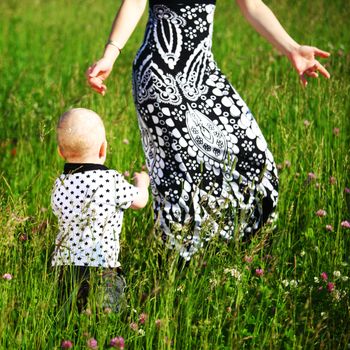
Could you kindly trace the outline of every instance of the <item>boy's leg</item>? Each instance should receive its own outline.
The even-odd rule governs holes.
[[[111,309],[113,311],[118,312],[122,308],[125,303],[125,297],[124,293],[126,286],[126,282],[124,277],[120,268],[113,268],[109,269],[102,269],[102,275],[101,280],[99,288],[102,295],[102,305],[104,309],[107,308]]]
[[[65,308],[69,313],[76,303],[79,312],[83,311],[86,307],[90,288],[89,284],[90,272],[88,267],[78,266],[61,266],[60,269],[60,275],[59,279],[60,283],[59,300],[59,305]]]

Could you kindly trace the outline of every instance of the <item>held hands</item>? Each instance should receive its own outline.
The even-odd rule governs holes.
[[[322,64],[318,62],[315,57],[328,58],[330,55],[330,53],[321,50],[315,47],[307,46],[300,46],[292,51],[288,57],[294,67],[298,73],[302,84],[303,84],[304,88],[308,83],[306,76],[314,78],[318,78],[318,72],[326,78],[330,78],[330,74]]]
[[[106,92],[107,88],[105,84],[104,85],[104,80],[108,77],[111,72],[113,67],[114,61],[104,57],[98,61],[88,68],[86,75],[89,84],[92,88],[94,90],[100,94],[104,96]]]

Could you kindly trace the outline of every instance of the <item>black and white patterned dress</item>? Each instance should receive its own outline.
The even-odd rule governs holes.
[[[236,233],[242,237],[254,233],[268,220],[277,204],[278,192],[278,178],[275,164],[266,142],[253,116],[243,100],[218,68],[211,51],[215,0],[191,0],[151,0],[148,21],[144,41],[135,58],[133,66],[133,92],[144,150],[151,179],[155,216],[165,240],[180,251],[180,255],[188,260],[206,241],[217,234],[229,239]]]

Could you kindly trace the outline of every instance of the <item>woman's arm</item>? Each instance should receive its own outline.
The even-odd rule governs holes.
[[[317,77],[318,75],[317,71],[327,78],[331,77],[328,72],[314,57],[328,57],[330,54],[317,48],[308,46],[300,45],[289,36],[270,9],[260,0],[236,0],[244,16],[257,32],[263,36],[275,47],[282,53],[287,56],[298,73],[301,80],[304,86],[307,84],[305,74],[311,77]]]
[[[113,22],[112,28],[109,37],[108,43],[105,48],[103,56],[101,59],[88,68],[87,73],[87,78],[90,85],[95,91],[103,95],[105,94],[107,87],[102,83],[109,75],[113,67],[114,63],[139,21],[146,7],[147,0],[123,0],[118,12]]]

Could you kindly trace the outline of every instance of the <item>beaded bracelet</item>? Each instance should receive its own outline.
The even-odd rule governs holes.
[[[119,46],[119,45],[116,41],[112,40],[108,40],[108,43],[107,41],[106,46],[109,45],[111,45],[115,47],[119,50],[119,52],[120,54],[122,50],[121,49]]]

